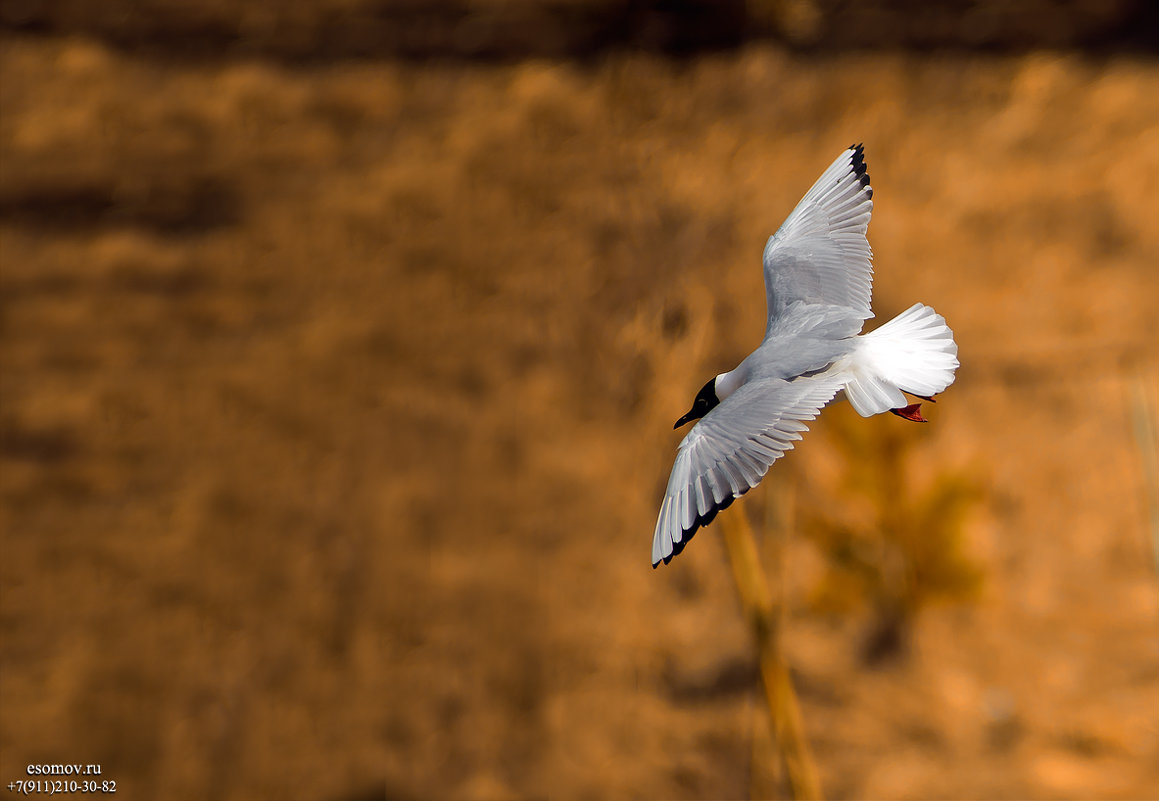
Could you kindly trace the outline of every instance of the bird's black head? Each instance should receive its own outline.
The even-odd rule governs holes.
[[[715,377],[707,382],[699,391],[693,403],[691,410],[678,420],[674,426],[675,430],[686,423],[703,417],[720,403],[715,387],[716,381]]]

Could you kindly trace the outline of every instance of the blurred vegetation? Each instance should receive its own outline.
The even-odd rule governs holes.
[[[784,601],[772,591],[770,581],[762,566],[752,528],[744,514],[735,513],[722,516],[721,529],[741,605],[751,631],[776,748],[793,799],[822,799],[820,779],[805,732],[801,711],[781,642],[781,620]],[[750,796],[758,797],[754,786],[750,784]],[[759,772],[753,770],[753,780]]]
[[[1155,4],[1139,0],[1020,0],[955,0],[930,4],[919,0],[873,0],[851,3],[840,0],[396,0],[326,0],[289,4],[276,0],[254,0],[241,4],[219,0],[109,0],[98,4],[84,0],[19,1],[0,4],[0,31],[97,37],[119,48],[199,61],[239,55],[308,62],[342,59],[459,59],[586,58],[620,48],[680,55],[732,49],[757,39],[815,51],[884,48],[1026,50],[1037,48],[1122,49],[1154,53],[1159,47],[1159,15]]]
[[[825,574],[813,590],[811,604],[819,613],[848,614],[868,608],[873,619],[861,652],[866,663],[873,664],[904,653],[913,621],[922,608],[936,601],[969,601],[975,599],[983,581],[983,569],[968,553],[964,531],[969,514],[983,498],[983,485],[972,473],[950,467],[940,468],[931,476],[918,474],[912,463],[914,447],[923,437],[891,420],[866,422],[845,408],[842,415],[834,413],[831,427],[843,456],[840,476],[832,490],[844,502],[805,504],[799,531],[815,543],[826,558]]]
[[[1156,582],[1139,537],[1138,458],[1116,369],[1153,371],[1157,71],[1153,57],[1098,57],[1116,48],[1156,53],[1155,5],[1138,0],[907,2],[644,0],[105,0],[10,0],[0,10],[0,529],[3,533],[0,768],[87,755],[136,798],[744,798],[750,769],[780,788],[753,712],[757,672],[797,681],[802,733],[831,797],[1152,797],[1157,786]],[[757,661],[718,551],[727,517],[668,571],[649,571],[646,550],[677,437],[667,425],[694,387],[749,349],[761,327],[759,246],[835,151],[856,138],[869,142],[881,201],[870,235],[882,263],[878,298],[934,303],[973,353],[931,427],[831,409],[763,487],[778,491],[800,465],[813,480],[795,507],[831,506],[783,535],[795,549],[805,535],[846,559],[768,571],[779,610],[816,588],[815,603],[897,635],[920,618],[920,649],[895,671],[867,671],[844,655],[849,631],[815,614],[794,615],[780,661]],[[987,499],[973,506],[968,470],[939,497],[940,468],[974,458],[994,473]],[[940,615],[929,603],[971,599],[983,576],[970,557],[985,559],[986,603]],[[878,440],[883,431],[903,438],[890,457]],[[953,517],[971,516],[967,548]]]

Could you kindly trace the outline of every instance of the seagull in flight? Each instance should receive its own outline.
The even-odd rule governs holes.
[[[952,330],[935,310],[919,302],[875,330],[860,335],[864,320],[871,318],[872,252],[865,236],[872,212],[872,190],[861,144],[847,148],[820,177],[765,246],[763,260],[767,302],[767,325],[763,342],[734,369],[713,377],[700,389],[689,412],[677,421],[674,428],[699,419],[680,444],[656,524],[652,549],[653,568],[680,553],[699,528],[709,524],[719,512],[761,481],[771,464],[788,451],[826,404],[843,395],[863,418],[889,411],[909,421],[924,422],[918,402],[910,403],[903,392],[930,401],[952,383],[959,363]]]

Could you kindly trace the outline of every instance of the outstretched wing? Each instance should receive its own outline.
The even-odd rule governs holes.
[[[814,419],[821,408],[833,398],[842,385],[842,380],[824,374],[795,380],[767,379],[745,384],[697,423],[680,444],[656,526],[652,550],[653,568],[662,560],[666,563],[682,550],[698,528],[711,522],[719,511],[760,482],[771,464],[793,446],[807,428],[803,421]]]
[[[850,308],[862,321],[871,317],[872,253],[865,235],[872,211],[872,193],[862,147],[859,143],[844,151],[821,176],[766,245],[763,256],[770,330],[774,321],[791,303],[799,301]]]

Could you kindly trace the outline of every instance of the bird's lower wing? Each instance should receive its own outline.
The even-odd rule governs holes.
[[[759,483],[771,464],[789,450],[807,428],[804,421],[814,419],[825,404],[832,400],[842,385],[842,380],[824,374],[795,380],[771,379],[747,383],[703,418],[681,442],[656,525],[652,551],[653,566],[669,561],[684,548],[698,528],[711,522],[719,511]]]

